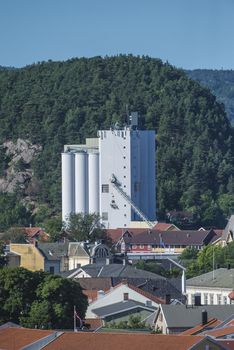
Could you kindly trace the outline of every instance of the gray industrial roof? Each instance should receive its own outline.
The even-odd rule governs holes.
[[[129,300],[127,301],[123,301],[98,308],[92,310],[97,316],[101,317],[105,317],[111,315],[120,313],[126,311],[134,309],[139,307],[153,312],[157,309],[156,308],[151,306],[147,306],[144,304],[133,300]]]
[[[178,328],[190,328],[202,323],[202,310],[206,310],[208,314],[208,318],[214,317],[221,321],[223,321],[234,313],[234,305],[212,305],[200,306],[186,307],[186,305],[172,305],[162,304],[161,307],[168,327],[173,328],[173,327]]]
[[[186,284],[189,288],[189,286],[204,287],[210,287],[229,288],[232,290],[234,287],[234,269],[221,268],[201,275],[193,278],[191,278],[186,281]]]

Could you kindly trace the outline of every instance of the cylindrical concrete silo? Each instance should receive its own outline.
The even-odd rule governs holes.
[[[75,212],[78,213],[82,213],[84,214],[88,212],[88,155],[85,151],[81,151],[76,153],[75,154]]]
[[[74,198],[75,192],[74,171],[74,162],[75,158],[73,153],[62,153],[62,220],[65,221],[68,219],[69,215],[75,211],[75,196]]]
[[[89,153],[88,168],[88,173],[89,193],[89,214],[94,213],[99,214],[99,154],[96,152]]]

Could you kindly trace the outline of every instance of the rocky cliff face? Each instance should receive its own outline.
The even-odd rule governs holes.
[[[42,149],[41,145],[31,144],[28,140],[18,139],[16,143],[12,141],[7,141],[2,144],[0,148],[2,155],[1,155],[5,160],[5,167],[2,171],[0,179],[0,192],[6,192],[10,193],[14,192],[19,189],[23,192],[27,190],[28,186],[31,184],[33,177],[33,171],[31,167],[31,163],[34,158],[39,154]]]

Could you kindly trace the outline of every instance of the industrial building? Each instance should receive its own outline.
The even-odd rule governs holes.
[[[150,222],[156,220],[156,200],[155,171],[156,167],[155,160],[155,131],[138,130],[138,117],[137,113],[131,113],[129,125],[122,127],[117,124],[109,130],[102,130],[98,131],[98,138],[86,139],[86,144],[82,145],[65,145],[62,155],[62,217],[65,222],[71,213],[96,213],[100,215],[102,222],[106,228],[128,227],[132,221],[145,221],[150,228],[153,224]]]

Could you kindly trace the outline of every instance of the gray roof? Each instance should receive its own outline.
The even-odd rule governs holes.
[[[153,312],[157,309],[156,308],[151,306],[147,306],[143,303],[138,302],[133,300],[129,300],[127,301],[123,301],[105,306],[100,308],[92,309],[92,313],[93,311],[97,316],[102,317],[106,317],[111,315],[116,314],[130,310],[135,309],[142,308]]]
[[[234,313],[234,304],[230,305],[212,305],[187,307],[184,305],[163,305],[162,303],[161,308],[163,313],[167,324],[167,327],[172,328],[190,328],[195,326],[201,324],[202,320],[202,310],[206,310],[208,314],[208,319],[212,317],[216,318],[221,321],[223,321],[229,317]]]
[[[58,242],[54,243],[38,243],[38,248],[48,261],[49,260],[60,260],[62,256],[67,256],[68,252],[68,244],[67,242],[63,243]]]
[[[188,286],[207,287],[229,288],[232,290],[234,287],[234,269],[221,268],[201,275],[196,277],[191,278],[186,281],[186,285]]]
[[[68,255],[71,256],[88,257],[89,257],[89,253],[86,244],[82,242],[70,242],[69,244],[68,251]]]
[[[165,277],[163,277],[151,272],[135,268],[130,265],[114,264],[105,265],[97,264],[87,264],[89,265],[82,266],[82,270],[83,270],[92,277],[115,277],[138,278],[161,279],[165,279]]]

